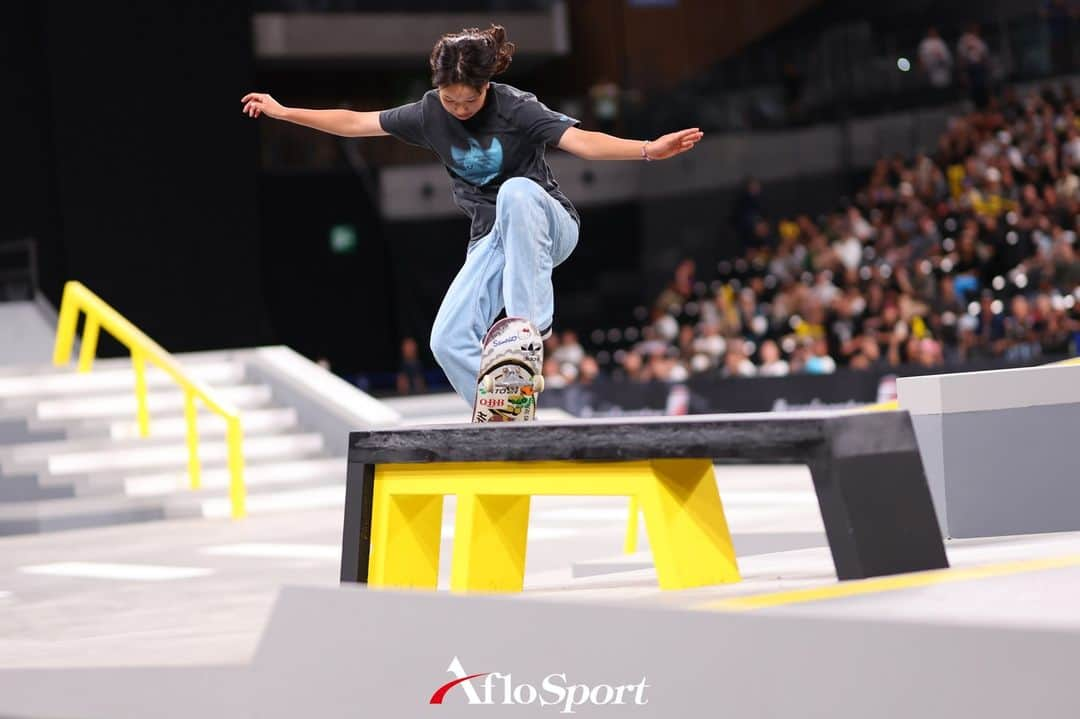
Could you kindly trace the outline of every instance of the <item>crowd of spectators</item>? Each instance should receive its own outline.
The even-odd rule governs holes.
[[[956,45],[956,63],[947,45],[936,28],[931,27],[918,47],[917,54],[920,69],[932,87],[940,89],[948,87],[954,82],[954,70],[959,83],[967,87],[977,109],[984,109],[988,101],[991,69],[991,57],[989,47],[983,39],[978,24],[972,24],[959,38]]]
[[[715,276],[701,278],[693,261],[684,260],[651,308],[640,308],[631,327],[596,330],[581,338],[567,331],[548,342],[545,369],[548,387],[592,381],[602,373],[636,381],[681,381],[695,374],[711,373],[726,376],[780,376],[792,373],[825,374],[842,367],[867,369],[906,365],[930,367],[994,358],[1015,362],[1075,353],[1080,330],[1080,261],[1077,238],[1080,203],[1080,100],[1067,88],[1046,88],[1025,98],[1012,91],[987,99],[983,108],[951,120],[933,155],[879,160],[856,196],[835,212],[816,218],[802,216],[771,221],[763,207],[760,184],[751,182],[736,208],[733,226],[745,252],[719,265]]]

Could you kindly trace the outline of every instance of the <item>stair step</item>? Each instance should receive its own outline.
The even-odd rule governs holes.
[[[186,441],[186,421],[182,418],[153,421],[151,436],[144,438],[137,437],[134,423],[114,423],[123,433],[122,437],[92,436],[75,436],[71,438],[49,441],[28,442],[0,447],[0,467],[22,465],[54,455],[68,453],[134,449],[176,443],[177,438]],[[252,410],[242,413],[241,420],[245,437],[263,436],[271,434],[279,434],[296,428],[298,423],[297,412],[291,408],[276,408],[267,410]],[[225,433],[225,422],[217,414],[198,418],[199,438],[223,437]]]
[[[73,497],[77,495],[77,489],[74,484],[70,482],[62,484],[44,485],[33,475],[17,475],[0,477],[0,503],[34,501],[59,498]]]
[[[199,493],[173,487],[168,496],[156,493],[146,477],[142,477],[144,494],[138,493],[132,496],[81,496],[6,503],[0,503],[0,536],[82,528],[187,517],[227,518],[231,516],[231,505],[224,483],[226,474],[221,470],[204,473],[205,486]],[[248,486],[247,510],[249,514],[340,507],[344,500],[344,457],[323,457],[312,460],[253,466],[245,473]]]
[[[6,418],[0,420],[0,449],[11,445],[42,441],[61,440],[66,435],[60,430],[42,431],[36,431],[31,429],[26,418]]]
[[[317,499],[324,496],[330,498],[337,496],[332,492],[321,492],[329,488],[344,489],[344,475],[340,472],[330,474],[324,473],[318,477],[296,480],[283,480],[270,484],[264,483],[247,486],[246,504],[255,503],[256,508],[266,511],[268,506],[279,506],[285,510],[290,503],[299,509],[308,506],[332,506],[331,499]],[[221,506],[223,514],[215,516],[228,516],[231,512],[231,501],[227,489],[222,487],[210,488],[203,487],[198,490],[188,488],[176,489],[164,495],[148,495],[157,497],[162,503],[168,516],[178,516],[178,512],[184,516],[203,516],[203,506],[207,503],[211,506]],[[266,499],[271,496],[277,499]]]
[[[270,408],[251,409],[241,412],[241,420],[245,436],[261,433],[274,433],[296,428],[299,423],[297,410],[290,407],[268,407]],[[152,437],[186,438],[187,426],[185,417],[178,415],[152,419],[151,426]],[[225,436],[226,422],[221,416],[211,412],[199,414],[197,422],[200,437]],[[138,437],[138,429],[136,421],[111,421],[108,426],[108,436],[115,440]],[[78,431],[77,427],[72,429],[72,434]]]
[[[121,419],[135,416],[137,407],[134,393],[130,391],[120,394],[97,395],[75,398],[63,398],[40,401],[22,409],[29,409],[36,420],[65,420],[98,418]],[[214,392],[225,401],[240,409],[259,407],[269,404],[272,398],[271,387],[264,385],[237,385],[218,389]],[[171,388],[150,392],[147,399],[152,424],[156,413],[171,412],[182,413],[184,409],[184,394],[179,390]]]
[[[12,462],[11,471],[48,473],[52,477],[42,477],[43,483],[70,475],[85,475],[108,472],[127,472],[150,469],[166,470],[172,468],[179,470],[187,467],[188,453],[186,443],[174,442],[160,445],[81,452],[60,452],[45,458],[34,458],[24,462]],[[314,433],[296,433],[246,438],[243,445],[245,461],[275,459],[295,459],[322,451],[324,441],[322,435]],[[199,448],[200,459],[203,465],[224,464],[227,460],[227,446],[225,441],[201,441]]]
[[[245,484],[249,491],[255,491],[264,486],[279,486],[283,484],[326,480],[344,482],[347,461],[345,457],[330,457],[284,462],[277,462],[247,467],[244,474]],[[126,494],[130,496],[158,496],[171,494],[179,490],[187,490],[190,480],[186,473],[170,472],[124,478],[120,480]],[[227,468],[216,468],[201,472],[202,488],[207,491],[228,489],[230,478]]]
[[[83,528],[162,519],[166,517],[165,509],[159,500],[144,498],[110,497],[79,497],[0,504],[0,535],[8,535]]]
[[[10,399],[21,398],[41,399],[46,396],[61,395],[69,396],[132,390],[134,386],[134,372],[130,369],[103,369],[79,374],[73,367],[47,373],[0,377],[0,407]],[[184,369],[193,377],[211,386],[233,385],[243,382],[246,370],[241,363],[228,361],[211,362],[184,364]],[[147,386],[152,389],[176,386],[174,380],[163,371],[156,368],[148,368],[146,374]]]
[[[226,362],[243,362],[249,351],[241,350],[212,350],[194,352],[172,353],[173,358],[181,362],[186,369],[201,365]],[[74,359],[65,366],[54,366],[49,358],[45,363],[15,364],[0,366],[0,378],[28,376],[46,376],[76,371]],[[97,357],[94,362],[94,371],[130,370],[132,362],[129,355],[116,357]]]
[[[248,497],[246,504],[247,514],[254,515],[310,509],[322,509],[343,507],[346,485],[342,482],[338,484],[291,490],[254,493]],[[180,499],[167,505],[166,514],[170,517],[191,516],[191,513],[208,518],[226,518],[231,516],[231,504],[227,496],[218,496],[198,499],[193,504]]]

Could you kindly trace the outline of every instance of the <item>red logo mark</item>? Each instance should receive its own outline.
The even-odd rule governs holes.
[[[429,704],[442,704],[444,697],[454,686],[475,678],[486,676],[489,673],[478,673],[459,678],[445,684],[437,689],[430,698]]]

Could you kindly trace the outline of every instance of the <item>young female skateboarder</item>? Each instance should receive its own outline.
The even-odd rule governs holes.
[[[552,269],[568,258],[578,241],[580,219],[576,210],[560,189],[544,157],[549,144],[588,160],[664,160],[691,149],[703,136],[697,128],[685,129],[648,141],[624,139],[579,129],[578,121],[546,107],[530,93],[490,80],[509,66],[515,47],[497,24],[486,30],[468,29],[438,38],[430,57],[433,87],[419,101],[384,111],[358,112],[340,109],[316,110],[284,107],[266,93],[250,93],[242,98],[243,111],[254,118],[264,115],[345,137],[389,135],[433,151],[448,170],[455,203],[472,221],[466,260],[447,292],[431,330],[431,350],[457,392],[471,405],[476,391],[483,336],[504,308],[507,315],[531,320],[545,338],[550,333],[554,309]]]

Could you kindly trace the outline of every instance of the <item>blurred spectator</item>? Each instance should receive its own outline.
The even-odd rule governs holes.
[[[1004,319],[1003,339],[1006,358],[1015,361],[1026,361],[1038,356],[1041,352],[1041,345],[1035,331],[1035,316],[1031,313],[1029,303],[1024,295],[1018,295],[1012,298],[1010,316]]]
[[[591,103],[592,115],[596,127],[599,131],[613,133],[618,129],[619,110],[619,86],[612,82],[602,81],[591,86],[588,93]]]
[[[410,394],[422,392],[426,389],[423,367],[419,359],[418,346],[414,338],[407,337],[402,341],[401,350],[401,363],[397,377],[397,390],[399,394]]]
[[[577,366],[581,363],[585,356],[584,350],[580,344],[576,333],[572,330],[565,330],[562,334],[561,339],[558,345],[549,355],[561,364],[570,364]]]
[[[672,281],[660,295],[654,304],[654,313],[662,315],[676,308],[677,313],[692,296],[695,270],[695,264],[693,260],[685,259],[676,267]],[[664,339],[674,339],[674,331],[671,336]]]
[[[930,27],[927,31],[926,37],[921,41],[918,50],[918,58],[921,71],[925,74],[933,87],[941,89],[949,86],[952,82],[953,60],[951,53],[935,27]]]
[[[577,366],[571,363],[563,363],[559,365],[559,372],[566,384],[571,384],[577,381],[580,375],[580,372]]]
[[[729,377],[751,377],[757,375],[757,369],[747,355],[744,341],[740,337],[730,340],[724,361],[723,374]]]
[[[959,65],[975,106],[979,110],[986,109],[989,100],[990,58],[989,49],[981,36],[978,24],[972,24],[959,39],[957,46],[957,54]]]
[[[1072,44],[1078,12],[1076,0],[1043,0],[1041,10],[1047,21],[1047,30],[1049,35],[1052,67],[1054,72],[1063,73],[1072,71]]]
[[[561,335],[553,331],[550,335],[548,339],[544,341],[544,355],[545,359],[554,357],[556,353],[559,349],[561,344]]]
[[[781,358],[779,348],[773,340],[768,340],[761,346],[761,364],[758,371],[759,376],[768,377],[777,377],[789,375],[790,369],[788,362]]]
[[[784,93],[785,108],[789,122],[798,121],[802,115],[802,99],[806,78],[798,63],[790,61],[783,64],[782,75],[782,81]]]
[[[758,232],[759,223],[766,219],[762,202],[762,186],[758,180],[752,177],[747,180],[743,189],[737,196],[732,209],[730,222],[744,252],[755,249],[760,243]]]
[[[720,359],[726,351],[726,342],[720,334],[718,325],[713,323],[703,325],[700,337],[695,340],[693,348],[696,354],[705,358],[708,363],[707,367],[713,367],[718,365]]]
[[[545,379],[545,388],[552,389],[560,389],[567,386],[568,382],[566,377],[562,374],[560,363],[552,357],[545,357],[543,364],[542,372]]]
[[[856,340],[853,353],[849,360],[849,366],[856,369],[875,369],[887,365],[882,356],[880,346],[874,336],[868,333]]]
[[[600,372],[598,363],[592,356],[583,356],[579,368],[579,384],[588,385],[593,383],[598,377]]]
[[[804,371],[809,374],[830,374],[836,371],[836,364],[832,357],[828,354],[828,347],[825,339],[821,338],[813,342],[809,358],[806,361]]]
[[[621,377],[626,380],[631,381],[643,381],[647,379],[644,370],[642,356],[633,350],[625,353],[622,360],[621,367]]]
[[[633,348],[640,356],[648,356],[656,352],[663,352],[674,337],[677,330],[677,322],[670,314],[664,314],[652,325],[645,327],[642,332],[643,340]]]

